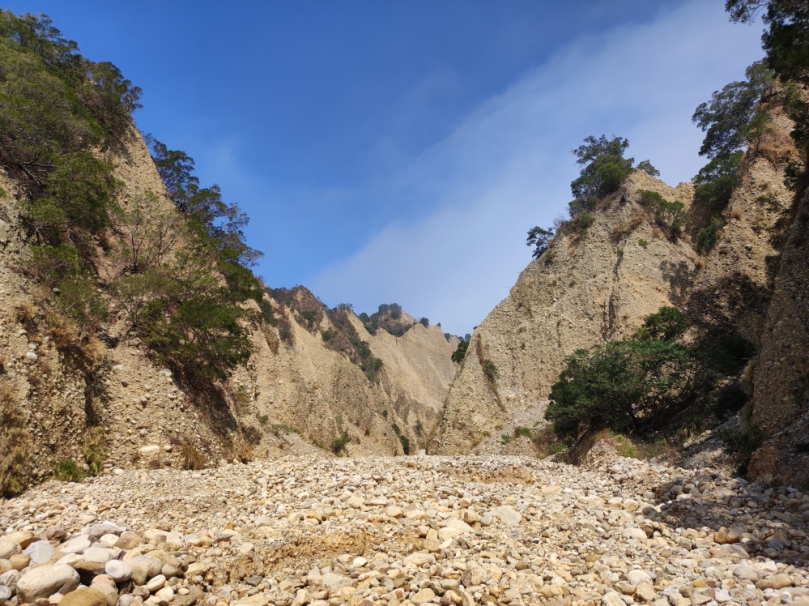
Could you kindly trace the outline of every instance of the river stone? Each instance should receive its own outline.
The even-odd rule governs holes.
[[[505,525],[518,526],[522,519],[522,516],[519,512],[508,506],[502,506],[495,508],[492,512],[492,514],[500,519]]]
[[[201,589],[197,586],[193,586],[187,595],[175,595],[172,606],[194,606],[198,601],[203,599],[204,595]]]
[[[17,581],[17,592],[23,602],[31,603],[40,598],[46,598],[55,593],[67,594],[77,588],[80,580],[78,572],[69,566],[56,564],[57,565],[46,565],[30,569]]]
[[[49,541],[40,540],[32,543],[25,548],[25,553],[29,555],[33,564],[35,565],[48,563],[55,552]]]
[[[97,562],[101,564],[105,564],[112,559],[112,555],[110,551],[104,548],[96,547],[91,547],[82,552],[83,560],[91,562]]]
[[[112,535],[121,535],[126,529],[126,527],[115,524],[111,522],[105,521],[105,522],[94,524],[89,527],[88,532],[89,536],[94,539],[98,539],[105,535],[111,534]]]
[[[626,604],[621,597],[619,593],[613,591],[604,595],[601,600],[601,606],[626,606]]]
[[[16,542],[6,538],[0,538],[0,559],[8,559],[11,555],[22,552],[21,546]]]
[[[637,586],[644,582],[649,583],[651,579],[650,575],[644,571],[635,569],[628,572],[626,576],[628,582],[633,585]]]
[[[93,583],[92,588],[100,593],[104,598],[107,606],[115,606],[118,600],[118,593],[117,588],[104,583]]]
[[[760,589],[773,589],[777,590],[785,587],[789,587],[793,585],[793,581],[791,577],[783,572],[779,574],[775,574],[756,582],[756,587]]]
[[[11,599],[12,595],[12,592],[10,588],[5,586],[0,586],[0,606],[3,606],[7,600]]]
[[[629,528],[624,528],[622,532],[625,537],[632,539],[643,540],[647,539],[646,533],[642,530],[638,528],[631,527]]]
[[[485,571],[480,567],[475,566],[467,569],[461,576],[461,581],[466,588],[482,584],[485,577]]]
[[[20,571],[26,568],[29,564],[31,560],[30,556],[24,553],[18,553],[20,554],[15,554],[10,557],[9,561],[14,569]]]
[[[446,521],[446,527],[453,528],[460,531],[462,533],[470,532],[473,530],[471,526],[465,522],[457,518],[453,518]]]
[[[431,554],[420,552],[416,552],[404,558],[404,564],[412,564],[418,567],[420,567],[427,563],[431,564],[435,562],[435,557]]]
[[[66,554],[71,553],[80,554],[90,547],[92,543],[89,535],[82,534],[59,545],[59,551]]]
[[[115,582],[120,583],[128,581],[132,576],[133,570],[129,563],[118,560],[109,560],[105,566],[105,573],[109,575]]]
[[[6,586],[13,590],[11,591],[16,591],[18,582],[22,575],[19,571],[13,569],[0,575],[0,586]]]
[[[166,578],[163,574],[159,574],[148,581],[145,586],[150,592],[154,593],[165,585]]]
[[[121,549],[130,550],[146,542],[144,538],[136,534],[129,532],[123,532],[118,540],[116,541],[115,546]]]
[[[90,586],[94,586],[100,584],[105,584],[111,587],[118,587],[115,581],[110,575],[106,574],[100,574],[94,577]]]
[[[95,588],[87,587],[82,587],[65,595],[59,603],[60,606],[109,606],[104,594]]]
[[[322,576],[322,585],[331,590],[336,590],[351,585],[351,579],[342,575],[332,572],[328,572]]]
[[[11,540],[17,543],[24,549],[37,539],[36,535],[30,531],[16,531],[5,535],[4,538]]]
[[[410,597],[411,602],[417,605],[415,606],[420,606],[425,603],[429,602],[436,596],[433,590],[429,588],[423,588],[414,595]]]
[[[759,580],[759,575],[757,571],[750,566],[746,565],[739,565],[734,568],[732,572],[735,577],[748,580],[755,581]]]

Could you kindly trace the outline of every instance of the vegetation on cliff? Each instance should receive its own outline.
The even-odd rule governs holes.
[[[140,91],[110,62],[94,63],[80,54],[76,43],[65,39],[46,16],[18,15],[2,10],[0,22],[0,161],[22,190],[21,221],[32,238],[31,259],[20,268],[57,295],[57,308],[50,313],[52,325],[73,322],[75,339],[61,339],[63,347],[85,352],[108,316],[108,299],[124,309],[132,330],[141,337],[159,363],[168,366],[191,386],[201,386],[212,380],[225,380],[236,366],[251,356],[245,322],[252,320],[243,303],[261,296],[258,282],[249,269],[260,254],[245,244],[243,229],[248,219],[236,205],[225,203],[217,186],[202,188],[193,173],[193,160],[185,153],[172,150],[154,139],[151,148],[160,174],[182,219],[161,209],[158,191],[142,195],[124,208],[119,201],[121,186],[103,152],[123,149],[134,126],[130,115],[139,107]],[[112,265],[114,275],[103,280],[97,268]]]
[[[726,337],[690,345],[677,340],[687,329],[686,317],[676,308],[662,307],[657,314],[648,315],[632,339],[604,343],[587,350],[579,350],[565,360],[565,367],[551,391],[551,403],[546,412],[546,418],[554,423],[555,434],[578,440],[591,433],[606,429],[643,437],[667,426],[676,415],[715,388],[720,381],[738,372],[745,364],[751,353],[747,347],[740,345],[737,337]]]

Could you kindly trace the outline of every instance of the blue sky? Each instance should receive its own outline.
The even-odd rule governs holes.
[[[144,93],[144,108],[135,115],[140,129],[195,158],[202,184],[219,183],[228,201],[238,201],[252,218],[247,233],[250,244],[266,253],[257,271],[272,287],[306,284],[329,305],[351,301],[357,311],[372,311],[382,302],[397,302],[415,316],[426,316],[458,335],[470,331],[505,295],[531,257],[524,234],[534,224],[548,225],[565,210],[576,169],[571,151],[586,135],[613,134],[629,137],[634,157],[651,159],[671,184],[690,179],[702,164],[696,152],[702,135],[689,121],[695,107],[727,82],[743,77],[744,68],[761,55],[757,29],[728,23],[721,0],[583,0],[553,1],[401,0],[268,2],[45,0],[6,2],[14,12],[43,12],[92,59],[113,61]]]

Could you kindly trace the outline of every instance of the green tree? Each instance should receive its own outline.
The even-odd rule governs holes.
[[[724,223],[721,217],[713,217],[709,225],[701,229],[698,233],[695,242],[695,250],[703,255],[706,255],[714,248],[720,232],[724,225]]]
[[[54,163],[54,169],[47,177],[42,194],[26,204],[24,220],[40,241],[57,244],[67,228],[78,228],[86,233],[94,234],[111,225],[112,212],[117,210],[116,194],[122,184],[112,176],[113,167],[85,152],[77,152],[58,157]]]
[[[570,184],[574,199],[569,206],[571,217],[575,218],[587,210],[592,210],[599,199],[617,190],[634,169],[634,158],[625,158],[624,154],[629,145],[629,140],[619,137],[608,138],[603,135],[598,138],[591,136],[587,137],[582,145],[573,151],[578,163],[583,166],[579,177]],[[647,159],[638,166],[651,174],[658,173]]]
[[[0,13],[0,133],[0,158],[4,164],[23,178],[23,186],[34,192],[41,187],[59,155],[88,149],[100,143],[107,145],[120,139],[131,126],[131,113],[139,108],[140,89],[124,78],[119,69],[109,62],[95,63],[80,55],[76,42],[65,39],[47,16],[18,15],[3,9]]]
[[[683,204],[678,201],[667,201],[657,192],[646,190],[638,190],[640,204],[654,213],[655,222],[662,227],[667,229],[672,237],[675,238],[679,236],[683,227],[688,219],[688,215]]]
[[[669,201],[663,200],[654,209],[655,222],[668,230],[672,238],[678,237],[682,231],[682,229],[688,218],[684,204],[678,201]]]
[[[646,340],[650,339],[672,341],[684,334],[688,326],[687,320],[684,314],[678,309],[674,307],[663,306],[656,313],[645,316],[643,326],[637,330],[635,335],[635,339],[642,340]]]
[[[637,166],[637,170],[641,170],[652,176],[656,177],[660,177],[660,171],[655,168],[650,162],[649,160],[645,160],[640,162]]]
[[[551,390],[551,403],[546,412],[546,419],[552,421],[558,434],[577,437],[582,434],[607,428],[620,432],[638,435],[694,398],[698,392],[713,385],[717,378],[698,353],[686,346],[667,340],[646,339],[605,343],[588,350],[579,350],[565,360],[565,367]]]
[[[794,162],[791,167],[787,182],[796,195],[796,199],[800,199],[809,183],[809,174],[806,167],[809,150],[809,106],[800,91],[809,83],[809,7],[804,0],[726,0],[726,8],[734,22],[752,22],[759,13],[767,26],[762,35],[762,45],[766,53],[764,62],[786,88],[786,107],[788,115],[796,124],[791,134],[802,156],[803,163]]]
[[[169,210],[161,209],[156,196],[149,191],[133,200],[129,205],[134,208],[128,212],[122,210],[119,214],[118,226],[122,234],[123,244],[121,255],[125,272],[138,273],[163,264],[167,260],[168,256],[178,245],[183,235],[187,236],[182,219],[173,209]]]
[[[740,150],[728,155],[719,155],[713,158],[694,178],[695,187],[694,200],[693,204],[717,212],[724,210],[729,202],[733,192],[738,184],[739,172],[744,156],[744,152]]]
[[[224,262],[248,268],[253,266],[263,254],[247,245],[243,231],[250,220],[237,204],[223,201],[220,186],[200,187],[198,179],[192,175],[194,160],[184,152],[176,150],[169,150],[166,145],[152,137],[148,137],[153,159],[171,197],[179,211],[187,218],[189,228],[207,241],[208,246],[217,250]]]
[[[766,54],[766,63],[782,80],[808,83],[809,79],[807,68],[809,64],[809,7],[804,0],[726,0],[726,8],[734,22],[750,22],[761,13],[764,22],[769,28],[762,34],[762,44]]]
[[[32,259],[25,265],[35,279],[52,288],[65,279],[76,277],[82,273],[82,264],[77,250],[74,246],[67,244],[60,244],[56,246],[42,245],[31,246]]]
[[[532,253],[533,258],[538,259],[548,248],[553,236],[553,229],[544,229],[536,226],[528,231],[527,245],[535,247]]]
[[[464,359],[469,345],[469,340],[461,340],[458,344],[456,350],[452,353],[451,358],[453,362],[461,363]]]
[[[778,94],[774,74],[763,62],[757,62],[746,69],[747,80],[728,84],[720,91],[714,92],[710,103],[702,103],[696,110],[692,119],[706,134],[699,153],[712,158],[719,156],[728,157],[747,143],[762,135],[770,118],[768,114],[761,110],[761,103],[771,99]]]

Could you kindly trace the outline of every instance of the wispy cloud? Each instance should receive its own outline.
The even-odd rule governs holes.
[[[524,235],[533,224],[547,225],[564,210],[569,199],[569,183],[577,171],[570,152],[586,135],[615,134],[630,138],[630,152],[638,159],[650,159],[669,183],[689,180],[703,163],[696,153],[702,135],[689,123],[694,107],[727,82],[742,77],[744,68],[761,56],[756,29],[729,24],[719,2],[695,0],[649,24],[620,27],[598,37],[574,42],[472,113],[452,134],[389,177],[376,194],[434,210],[416,221],[386,226],[354,254],[325,268],[308,284],[330,304],[351,300],[358,310],[373,310],[379,303],[397,301],[413,314],[424,315],[454,334],[468,332],[504,297],[530,258]]]

